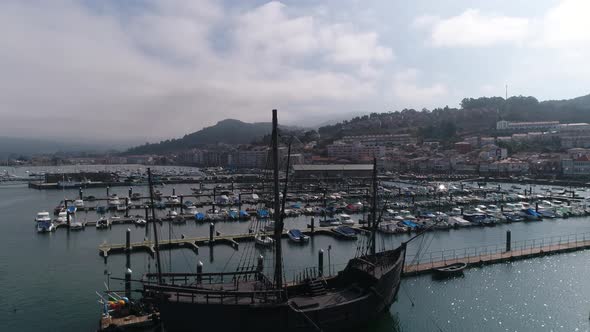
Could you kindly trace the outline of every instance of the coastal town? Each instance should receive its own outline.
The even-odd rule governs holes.
[[[488,135],[465,135],[449,145],[437,140],[423,139],[411,134],[381,134],[347,135],[341,138],[325,141],[317,131],[306,132],[307,142],[293,145],[290,165],[366,164],[377,158],[378,169],[383,172],[425,174],[460,174],[484,176],[526,176],[542,178],[590,178],[590,123],[560,123],[556,121],[530,122],[511,122],[502,120],[497,122],[495,130],[491,130]],[[229,169],[264,169],[268,162],[269,148],[261,144],[233,144],[220,143],[163,154],[133,154],[125,153],[93,154],[69,154],[39,155],[20,159],[16,158],[4,160],[4,165],[38,166],[132,164],[155,165],[176,165],[206,167],[221,167]],[[280,146],[279,151],[282,160],[286,157],[286,146]]]

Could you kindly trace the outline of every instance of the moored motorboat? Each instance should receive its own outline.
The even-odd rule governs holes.
[[[147,223],[148,222],[144,219],[140,217],[138,217],[134,219],[134,224],[138,226],[145,226]]]
[[[355,223],[351,216],[347,214],[340,214],[337,219],[337,220],[341,222],[342,225],[354,225]]]
[[[291,241],[298,243],[308,242],[309,240],[309,236],[306,235],[298,229],[292,229],[287,232],[288,236]]]
[[[107,229],[109,228],[111,224],[111,220],[103,216],[96,222],[96,229]]]
[[[323,220],[319,220],[321,221],[319,223],[321,227],[325,227],[338,226],[342,225],[342,222],[336,219],[327,219]]]
[[[86,225],[81,222],[77,221],[70,223],[70,230],[75,231],[80,230],[84,230]]]
[[[255,236],[255,244],[259,246],[266,247],[271,247],[274,243],[274,239],[264,234],[258,234],[256,235]]]
[[[62,211],[60,212],[59,212],[57,217],[55,221],[58,223],[66,223],[67,221],[67,213],[66,211]]]
[[[332,230],[335,233],[340,237],[346,239],[356,239],[357,235],[356,231],[352,228],[348,226],[343,225],[337,227]]]
[[[37,232],[41,233],[50,232],[55,230],[55,226],[53,224],[50,216],[48,212],[43,211],[38,213],[35,219]]]
[[[107,203],[109,207],[114,208],[115,208],[121,204],[121,202],[119,198],[116,194],[112,194],[108,199]]]

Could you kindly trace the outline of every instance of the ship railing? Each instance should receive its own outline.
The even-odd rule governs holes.
[[[475,263],[512,258],[532,256],[550,252],[556,252],[566,250],[573,250],[590,247],[590,232],[551,236],[547,237],[506,242],[500,244],[454,249],[446,249],[416,254],[408,252],[406,256],[406,272],[412,272],[413,270],[423,270],[429,268],[434,268],[458,262]]]
[[[162,273],[161,276],[164,284],[179,285],[199,284],[208,283],[210,284],[217,283],[233,282],[235,284],[242,280],[243,281],[247,281],[253,279],[260,279],[260,272],[257,270],[249,270],[245,271],[223,272],[201,273]],[[149,273],[144,275],[144,283],[156,283],[158,279],[158,273]]]
[[[168,297],[168,301],[197,303],[214,304],[262,303],[271,303],[281,299],[283,291],[275,289],[269,289],[245,291],[227,290],[213,290],[198,288],[189,288],[166,285],[145,285],[145,291],[154,291],[160,294],[164,294]]]

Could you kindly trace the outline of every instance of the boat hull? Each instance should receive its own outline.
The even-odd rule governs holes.
[[[173,294],[168,298],[159,300],[155,298],[164,328],[167,332],[180,332],[202,330],[213,330],[217,332],[230,331],[317,331],[357,331],[389,310],[397,295],[399,289],[403,264],[403,251],[398,251],[394,260],[389,260],[387,264],[375,267],[375,274],[370,275],[358,268],[364,260],[349,263],[348,271],[342,282],[351,286],[343,288],[352,291],[356,285],[364,284],[357,295],[325,305],[320,298],[313,298],[310,305],[310,298],[294,296],[285,302],[277,303],[235,303],[231,297],[221,303],[215,299],[216,303],[190,302],[190,295],[181,296],[181,301]],[[339,297],[338,293],[328,293],[325,298]],[[359,284],[350,280],[359,281]]]
[[[303,314],[285,304],[264,306],[260,305],[254,305],[250,306],[221,304],[217,305],[196,304],[177,302],[169,302],[159,305],[160,313],[166,332],[184,332],[201,330],[230,331],[311,331],[315,330],[312,324],[306,320]],[[349,304],[305,313],[323,331],[350,331],[355,330],[380,316],[384,311],[376,312],[371,310],[379,300],[375,294]]]

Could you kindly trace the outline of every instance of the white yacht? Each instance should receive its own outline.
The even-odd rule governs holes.
[[[39,212],[38,214],[37,212],[37,217],[35,218],[37,231],[40,233],[50,232],[55,230],[55,227],[52,222],[48,212]]]
[[[257,234],[255,237],[255,244],[260,246],[267,247],[272,246],[274,243],[274,239],[269,236],[262,234]]]
[[[108,199],[108,206],[111,207],[116,207],[120,205],[121,204],[120,200],[116,194],[112,194]]]
[[[172,205],[180,204],[180,199],[175,195],[171,195],[168,200],[168,204],[174,204]]]
[[[73,203],[76,208],[84,208],[84,201],[81,199],[77,199],[76,201],[75,199]]]
[[[40,222],[51,221],[51,219],[49,213],[50,212],[43,211],[42,212],[38,212],[36,217],[35,220],[36,222]]]
[[[352,219],[350,215],[346,214],[340,214],[337,219],[337,220],[341,222],[342,225],[354,225],[354,220]]]

